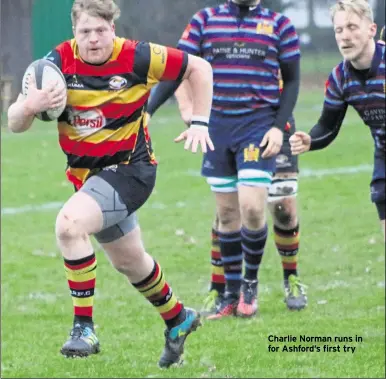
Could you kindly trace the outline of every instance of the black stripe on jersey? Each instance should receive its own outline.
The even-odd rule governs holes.
[[[180,73],[176,81],[181,81],[186,71],[186,70],[188,63],[188,54],[184,52],[184,56],[182,65]]]
[[[122,151],[110,156],[99,157],[95,157],[79,156],[72,154],[67,154],[67,163],[69,167],[76,168],[81,168],[90,169],[101,168],[120,163],[128,160],[132,151]]]
[[[110,84],[115,76],[89,76],[75,75],[65,74],[65,78],[67,83],[67,88],[77,90],[87,90],[96,91],[100,90],[111,91],[120,89],[113,88]],[[141,84],[147,84],[146,78],[144,79],[133,73],[128,73],[124,74],[116,75],[116,76],[121,78],[127,82],[121,88],[131,88],[136,85]]]
[[[147,84],[147,78],[150,65],[151,55],[150,47],[149,43],[145,42],[139,42],[136,47],[135,52],[133,71],[142,80]]]
[[[116,130],[122,127],[126,124],[131,123],[136,121],[141,117],[144,106],[142,106],[142,107],[138,109],[131,115],[127,117],[120,117],[115,119],[109,118],[106,119],[106,125],[102,128],[105,129],[112,130]],[[71,124],[71,119],[68,111],[67,108],[59,118],[58,122],[66,122],[70,124]]]

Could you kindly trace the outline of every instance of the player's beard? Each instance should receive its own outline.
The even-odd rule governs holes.
[[[366,54],[366,53],[368,49],[368,45],[366,44],[367,45],[362,45],[360,48],[358,47],[353,46],[349,51],[341,50],[341,52],[345,60],[347,60],[353,63],[360,61]]]

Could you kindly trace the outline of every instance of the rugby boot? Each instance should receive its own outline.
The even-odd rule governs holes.
[[[301,310],[307,306],[306,285],[302,284],[298,276],[294,275],[290,275],[288,280],[284,281],[285,296],[284,300],[289,310]]]
[[[70,333],[70,336],[63,346],[60,351],[64,356],[69,357],[86,357],[92,354],[99,353],[100,349],[99,342],[94,330],[93,324],[79,322],[75,322],[73,328]]]
[[[222,301],[224,296],[224,294],[217,291],[217,290],[213,289],[211,290],[210,290],[204,302],[203,309],[202,307],[201,314],[204,316],[208,316],[216,313],[218,307]]]
[[[207,320],[217,320],[226,317],[234,316],[236,315],[236,311],[239,300],[239,294],[232,293],[228,292],[226,292],[217,308],[216,313],[212,314],[207,317]]]
[[[258,307],[257,302],[257,292],[258,280],[251,280],[243,279],[240,296],[240,300],[238,304],[236,313],[238,317],[249,318],[253,317],[256,315]]]
[[[186,339],[190,333],[194,332],[201,324],[200,318],[200,314],[194,310],[189,308],[185,308],[186,312],[186,317],[184,321],[178,325],[170,329],[167,328],[165,331],[165,346],[158,364],[159,368],[168,368],[173,365],[180,365],[184,362],[182,357],[184,350],[184,346]]]

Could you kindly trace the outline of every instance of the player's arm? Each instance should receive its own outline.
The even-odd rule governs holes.
[[[309,134],[299,131],[294,133],[294,135],[290,137],[291,150],[294,155],[300,154],[310,150],[320,150],[332,143],[339,133],[342,124],[348,108],[348,104],[344,101],[342,91],[339,85],[339,81],[337,78],[337,67],[330,76],[328,81],[326,82],[325,99],[322,113],[316,125],[311,130]]]
[[[280,106],[276,115],[275,126],[284,132],[288,120],[293,113],[298,98],[300,83],[300,50],[299,39],[294,27],[291,23],[288,18],[284,17],[281,20],[279,32],[280,37],[279,54],[279,62],[283,83],[283,88],[280,99]]]
[[[193,110],[193,106],[192,93],[190,85],[188,81],[183,81],[178,88],[175,93],[176,98],[181,117],[186,125],[189,126],[191,122]]]
[[[189,129],[176,138],[175,142],[186,140],[185,145],[185,149],[191,149],[195,153],[199,144],[205,153],[208,147],[214,149],[212,142],[209,137],[208,128],[209,118],[211,109],[213,90],[213,78],[211,65],[203,59],[186,53],[180,50],[150,43],[148,44],[141,44],[141,51],[138,56],[138,61],[146,62],[149,57],[147,75],[147,82],[153,85],[161,81],[170,81],[187,80],[192,90],[193,115],[191,124]],[[143,67],[142,63],[139,67]],[[139,66],[137,61],[137,68]]]
[[[8,128],[15,133],[20,133],[29,129],[34,121],[35,114],[60,106],[62,103],[66,94],[61,90],[56,88],[56,83],[53,83],[45,89],[37,90],[36,83],[34,77],[30,76],[28,83],[28,93],[26,97],[21,93],[19,94],[17,100],[8,108]],[[55,50],[45,57],[56,64],[60,64],[60,56]]]
[[[165,101],[175,94],[181,115],[185,123],[189,124],[192,114],[192,92],[188,81],[180,79],[181,80],[171,81],[164,81],[159,84],[156,89],[150,100],[146,111],[152,116]],[[189,54],[196,56],[200,56],[201,47],[202,29],[205,16],[205,11],[200,11],[193,16],[190,22],[186,27],[178,43],[177,48]]]

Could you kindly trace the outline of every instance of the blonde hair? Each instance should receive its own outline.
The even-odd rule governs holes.
[[[371,22],[374,23],[374,18],[373,11],[368,1],[369,0],[338,0],[330,9],[330,13],[332,21],[334,21],[335,14],[339,11],[346,11],[358,15],[361,19],[366,18]]]
[[[119,18],[120,14],[120,10],[116,3],[112,0],[74,0],[71,12],[71,18],[73,26],[75,26],[80,14],[84,12],[94,17],[99,17],[109,22],[112,22]]]

